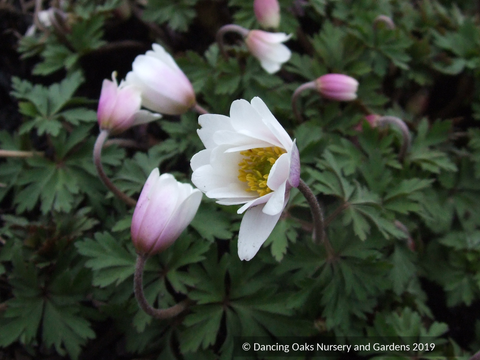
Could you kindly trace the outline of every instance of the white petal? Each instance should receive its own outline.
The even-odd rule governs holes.
[[[234,153],[227,152],[228,146],[224,145],[212,149],[210,159],[210,163],[215,170],[224,177],[227,173],[230,178],[238,180],[239,170],[239,163],[243,160],[243,156],[238,152],[232,152]]]
[[[180,72],[181,72],[181,70],[176,63],[170,54],[168,54],[162,46],[158,44],[154,43],[152,46],[153,51],[147,51],[146,55],[148,56],[152,56],[156,58],[164,63],[172,69],[176,70]]]
[[[249,197],[249,195],[245,190],[245,184],[238,179],[239,172],[238,165],[242,158],[239,153],[225,153],[223,147],[217,147],[211,150],[203,150],[207,153],[200,153],[192,159],[192,166],[194,169],[192,176],[192,183],[209,197],[214,197],[210,192],[213,191],[213,195],[217,190],[226,198],[232,197],[236,198],[243,197]],[[195,167],[205,161],[209,162],[204,165]],[[207,154],[210,157],[207,159]]]
[[[248,261],[252,259],[255,256],[259,249],[271,233],[280,218],[281,212],[274,216],[267,215],[262,212],[264,206],[256,206],[248,210],[243,217],[240,227],[238,245],[238,254],[240,259]]]
[[[261,67],[268,73],[271,74],[273,74],[279,71],[281,67],[281,64],[277,62],[263,59],[265,60],[260,60]]]
[[[190,164],[193,171],[196,171],[199,167],[207,165],[210,163],[211,151],[211,149],[205,149],[193,155],[191,159],[191,164]]]
[[[229,186],[214,189],[207,192],[207,196],[211,198],[224,199],[248,199],[240,203],[242,203],[257,198],[258,196],[256,192],[246,192],[246,183],[231,183],[227,185]]]
[[[214,133],[213,138],[214,143],[218,145],[228,145],[232,147],[227,150],[227,152],[243,151],[241,150],[263,147],[268,147],[272,146],[271,142],[266,142],[238,132],[230,131],[223,131],[221,130]]]
[[[243,100],[237,100],[232,103],[230,111],[230,116],[232,120],[232,124],[235,130],[240,133],[269,143],[274,146],[282,146],[270,129],[262,120],[261,114],[247,101],[242,99]]]
[[[282,147],[288,151],[292,145],[292,140],[288,134],[271,112],[261,98],[257,97],[254,97],[251,102],[256,111],[260,114],[265,124],[268,128],[270,132],[272,132],[275,137],[280,143]]]
[[[282,212],[285,206],[288,199],[288,195],[286,193],[286,181],[278,188],[279,189],[271,194],[273,194],[265,205],[263,211],[266,215],[276,215]]]
[[[191,180],[198,189],[205,193],[211,190],[215,189],[219,187],[223,187],[227,184],[229,179],[224,179],[222,174],[217,174],[211,165],[205,165],[198,168],[193,172]]]
[[[272,45],[269,52],[265,53],[264,61],[265,60],[267,60],[281,64],[285,63],[289,60],[291,56],[291,52],[288,47],[282,44],[275,44],[277,45]]]
[[[290,155],[286,153],[281,155],[273,165],[270,171],[267,182],[267,186],[271,189],[275,191],[284,183],[286,182],[289,177],[290,169]]]
[[[252,207],[266,203],[273,195],[273,192],[249,201],[243,205],[240,209],[237,210],[237,214],[241,214],[247,210]]]
[[[252,198],[232,198],[230,199],[223,199],[216,201],[217,204],[224,205],[237,205],[244,204],[252,200]]]
[[[272,43],[281,43],[285,42],[291,38],[292,34],[281,33],[277,33],[267,32],[259,30],[251,30],[257,33],[256,35],[261,37],[260,38],[265,42]],[[261,36],[257,34],[261,32]]]
[[[201,128],[197,132],[201,140],[207,149],[216,145],[213,139],[215,132],[223,130],[234,130],[229,117],[223,115],[211,114],[204,114],[199,116],[198,121]]]
[[[151,113],[150,111],[142,110],[138,110],[134,115],[134,121],[132,126],[134,126],[154,121],[161,118],[161,114]]]
[[[230,148],[226,151],[226,153],[235,152],[239,152],[251,149],[258,148],[263,148],[267,147],[276,146],[275,144],[267,143],[254,139],[258,142],[252,142],[248,144],[238,146]]]

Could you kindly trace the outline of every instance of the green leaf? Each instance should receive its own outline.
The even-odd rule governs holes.
[[[437,46],[450,51],[462,58],[468,58],[479,55],[478,46],[480,39],[480,31],[476,25],[472,20],[468,19],[463,22],[457,32],[448,32],[443,35],[434,30],[431,30]]]
[[[84,265],[93,270],[94,274],[93,285],[103,287],[107,286],[114,283],[118,285],[134,274],[135,265],[135,252],[132,245],[126,248],[121,243],[108,233],[95,233],[95,239],[87,239],[74,243],[80,254],[90,259]]]
[[[218,67],[216,79],[215,93],[220,95],[229,94],[234,94],[237,90],[239,86],[242,79],[238,61],[234,59],[230,59],[226,62],[221,62]]]
[[[231,230],[230,217],[224,212],[220,211],[217,207],[210,203],[203,202],[200,207],[191,225],[200,235],[201,237],[210,241],[214,241],[216,239],[231,239],[233,235]]]
[[[13,299],[8,302],[8,308],[0,319],[0,346],[5,347],[19,340],[26,344],[31,343],[36,337],[42,316],[44,304],[44,301],[38,297],[31,298],[19,298]]]
[[[82,21],[75,22],[72,26],[70,33],[66,34],[67,38],[74,47],[77,53],[84,54],[90,51],[98,48],[106,42],[100,39],[103,37],[104,14],[96,14],[90,16]]]
[[[80,121],[91,122],[95,122],[97,119],[96,112],[92,110],[80,107],[80,108],[69,109],[61,112],[58,114],[67,121],[75,125],[78,125]]]
[[[19,206],[17,211],[21,212],[32,209],[39,199],[41,202],[41,209],[44,214],[53,209],[67,212],[72,209],[74,199],[73,195],[79,193],[79,187],[73,172],[67,167],[63,168],[57,166],[57,164],[46,159],[40,158],[36,159],[32,158],[28,163],[34,167],[30,171],[23,174],[19,180],[19,185],[28,185],[17,195],[16,202]]]
[[[198,0],[182,0],[174,2],[166,0],[154,0],[148,2],[146,10],[143,14],[144,20],[155,22],[159,24],[167,23],[174,30],[182,32],[187,31],[190,24],[196,16],[196,12],[194,7]]]
[[[55,83],[48,88],[48,95],[49,103],[48,114],[51,115],[55,114],[64,107],[74,94],[78,88],[84,80],[83,76],[80,71],[76,71],[59,83]]]
[[[56,351],[60,354],[65,354],[64,348],[73,359],[77,359],[80,354],[80,347],[86,343],[88,339],[95,339],[95,334],[91,328],[89,322],[76,314],[78,310],[71,307],[59,306],[51,301],[46,301],[44,319],[42,328],[43,332],[43,339],[46,346],[55,346]]]
[[[168,280],[175,290],[182,293],[188,293],[187,286],[191,287],[195,285],[198,279],[185,271],[180,270],[187,265],[199,263],[205,259],[205,254],[209,249],[211,244],[207,241],[200,241],[196,237],[183,234],[180,238],[176,240],[172,246],[160,255],[165,268],[168,269],[166,276]]]
[[[413,260],[414,258],[413,253],[409,250],[404,245],[396,244],[394,251],[390,258],[391,263],[392,261],[393,267],[390,275],[393,285],[393,290],[397,295],[401,295],[405,291],[408,284],[416,272],[416,268],[415,264]]]
[[[308,169],[310,174],[319,182],[314,185],[315,189],[326,194],[334,195],[345,201],[349,199],[355,190],[354,186],[348,182],[344,175],[336,158],[332,153],[327,150],[324,154],[325,161],[323,161],[319,164],[321,168],[326,169],[322,173]]]
[[[448,156],[447,154],[439,150],[430,149],[430,145],[436,145],[442,142],[445,138],[447,131],[451,123],[435,125],[430,130],[427,119],[423,119],[418,126],[418,133],[412,144],[411,149],[407,156],[412,163],[416,164],[426,171],[439,174],[443,170],[457,172],[457,167]]]
[[[182,333],[181,340],[181,348],[182,352],[196,352],[199,348],[206,349],[210,345],[215,343],[223,314],[223,307],[219,305],[204,305],[191,307],[192,313],[185,318],[184,323],[188,328]]]
[[[469,233],[456,231],[446,235],[439,240],[441,243],[456,250],[480,251],[480,231],[476,231]]]
[[[49,88],[38,85],[33,85],[27,81],[22,81],[18,79],[13,80],[13,90],[12,95],[19,99],[27,100],[29,102],[22,102],[21,108],[23,114],[31,117],[20,127],[20,134],[26,133],[36,128],[39,135],[45,134],[50,134],[54,136],[58,136],[63,128],[61,120],[62,117],[73,124],[77,125],[79,121],[91,121],[96,119],[92,111],[84,108],[70,109],[59,114],[60,110],[67,106],[73,95],[84,80],[80,72],[78,71],[71,74],[61,82],[53,84]]]
[[[321,32],[313,38],[313,45],[317,53],[321,57],[328,68],[338,69],[342,69],[342,65],[345,61],[344,50],[344,44],[345,32],[339,27],[334,26],[330,21],[325,21]]]
[[[218,263],[214,258],[215,254],[216,246],[212,246],[206,256],[206,260],[199,264],[194,264],[189,267],[189,273],[196,278],[196,286],[189,294],[190,298],[194,300],[200,305],[211,303],[220,302],[224,298],[225,290],[225,279],[229,258],[227,254],[224,255]]]
[[[45,48],[41,54],[44,60],[36,65],[33,70],[33,74],[38,75],[48,75],[63,68],[64,67],[68,70],[73,69],[79,59],[79,54],[74,53],[70,50],[64,45],[56,43],[52,41],[48,40]]]
[[[297,223],[292,219],[284,219],[279,221],[270,235],[265,242],[264,245],[265,246],[271,245],[271,253],[277,262],[281,261],[287,252],[289,242],[295,242],[298,234],[295,227],[298,227]]]
[[[386,209],[392,210],[401,213],[406,214],[411,211],[420,212],[421,206],[419,203],[420,197],[416,197],[415,194],[421,190],[428,188],[432,184],[433,180],[414,178],[416,179],[405,179],[389,190],[383,199],[383,204]]]

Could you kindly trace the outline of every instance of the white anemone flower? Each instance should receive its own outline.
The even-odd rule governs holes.
[[[291,36],[284,33],[272,33],[260,30],[251,30],[245,38],[245,43],[251,54],[259,60],[262,68],[270,74],[275,73],[280,70],[282,64],[288,61],[291,56],[291,52],[289,48],[282,43],[289,40]]]
[[[237,100],[232,103],[230,110],[230,117],[214,114],[206,114],[199,117],[201,127],[198,131],[199,136],[206,148],[193,156],[190,164],[193,170],[192,181],[198,189],[205,193],[207,197],[217,199],[217,203],[224,205],[236,205],[243,204],[238,211],[239,215],[245,212],[240,227],[238,245],[238,254],[241,260],[249,260],[254,257],[277,223],[288,200],[291,188],[299,186],[300,176],[300,166],[299,153],[295,143],[260,98],[256,97],[250,103],[245,100]]]

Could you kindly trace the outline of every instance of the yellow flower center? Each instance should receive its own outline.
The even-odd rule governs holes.
[[[239,164],[239,172],[238,179],[243,182],[246,182],[248,187],[245,191],[249,192],[256,191],[261,196],[269,193],[272,191],[267,185],[268,176],[273,165],[280,156],[287,152],[283,149],[278,147],[270,147],[266,148],[256,148],[239,152],[244,158]]]

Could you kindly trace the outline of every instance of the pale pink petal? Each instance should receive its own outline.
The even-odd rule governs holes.
[[[170,246],[180,235],[186,227],[190,224],[197,212],[202,198],[202,194],[198,189],[193,190],[191,186],[189,185],[191,193],[187,196],[183,195],[184,200],[178,204],[177,208],[171,215],[165,227],[151,251],[153,254],[164,250]],[[178,184],[181,186],[186,184]]]
[[[290,186],[295,187],[295,188],[299,186],[300,178],[300,161],[299,152],[297,147],[295,141],[294,142],[291,153],[290,162],[290,167],[289,182]]]
[[[280,8],[278,0],[254,0],[254,12],[257,19],[261,26],[265,28],[278,28],[280,21]]]
[[[141,223],[140,228],[137,234],[138,242],[142,249],[146,253],[150,253],[160,235],[168,221],[171,213],[176,209],[178,202],[177,182],[173,176],[169,174],[162,174],[150,192],[150,196],[148,208],[144,214]]]
[[[112,128],[119,131],[123,131],[131,127],[135,119],[135,113],[140,109],[141,105],[141,96],[139,88],[128,86],[123,88],[118,89],[116,101],[115,106],[111,114],[111,124]]]
[[[273,44],[277,43],[282,43],[289,40],[290,39],[292,35],[290,34],[280,33],[268,32],[260,30],[251,30],[249,34],[249,36],[260,39],[265,42],[271,43]]]
[[[102,82],[102,86],[97,112],[97,116],[100,126],[101,123],[109,120],[114,109],[116,105],[117,93],[118,88],[117,83],[106,79]]]
[[[138,239],[138,234],[140,230],[142,220],[147,210],[148,205],[150,198],[152,189],[158,180],[159,176],[159,172],[158,168],[154,168],[151,172],[145,183],[140,195],[133,215],[131,229],[132,239]]]

